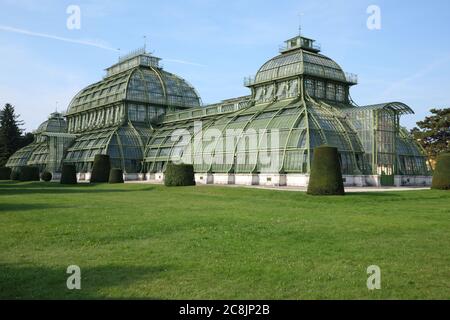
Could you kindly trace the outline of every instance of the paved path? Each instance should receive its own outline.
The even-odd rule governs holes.
[[[349,193],[377,192],[392,192],[409,191],[426,190],[430,190],[430,187],[346,187],[345,191]],[[302,192],[306,192],[308,188],[304,187],[280,187],[260,186],[230,185],[198,185],[199,187],[208,186],[215,187],[213,186],[220,187],[249,188],[258,189],[279,191]],[[142,181],[129,181],[125,183],[136,184],[149,184],[162,185],[163,183],[156,182]]]

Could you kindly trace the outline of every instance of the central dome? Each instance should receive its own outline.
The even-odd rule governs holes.
[[[331,59],[318,53],[312,52],[303,49],[299,49],[294,51],[283,53],[271,59],[262,66],[255,77],[255,82],[259,83],[276,80],[284,78],[303,74],[336,81],[346,82],[346,75],[339,65]]]
[[[249,87],[270,82],[294,78],[294,77],[306,75],[312,78],[341,83],[345,85],[354,85],[358,83],[357,75],[346,73],[343,70],[335,61],[321,54],[319,46],[315,44],[315,40],[310,39],[302,36],[298,36],[286,41],[284,46],[280,47],[280,54],[266,62],[259,70],[255,76],[244,79],[245,86]]]

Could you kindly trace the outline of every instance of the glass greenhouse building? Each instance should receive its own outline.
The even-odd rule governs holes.
[[[298,36],[285,42],[278,55],[262,65],[255,76],[244,79],[244,84],[249,90],[249,95],[223,101],[218,104],[203,106],[196,90],[185,80],[164,70],[160,65],[160,59],[143,50],[139,50],[119,59],[118,63],[110,67],[102,80],[84,89],[73,98],[65,115],[55,113],[37,129],[35,142],[13,155],[6,166],[15,168],[26,165],[33,165],[52,172],[57,177],[63,163],[75,164],[80,180],[89,179],[94,157],[98,154],[109,154],[113,167],[123,169],[127,180],[141,180],[162,181],[167,162],[193,163],[198,183],[289,186],[307,186],[315,147],[326,145],[338,148],[342,171],[347,185],[361,186],[400,185],[427,185],[431,183],[431,174],[424,151],[400,124],[401,115],[414,113],[407,105],[399,102],[391,102],[359,107],[350,97],[350,88],[358,83],[357,75],[345,73],[335,61],[321,54],[314,40]]]

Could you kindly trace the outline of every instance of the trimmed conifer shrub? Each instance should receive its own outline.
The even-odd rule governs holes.
[[[20,169],[18,168],[16,168],[11,171],[11,173],[10,180],[15,181],[19,181],[20,175]]]
[[[41,175],[41,180],[46,181],[44,182],[49,182],[51,181],[53,176],[52,175],[50,172],[46,171],[44,171]]]
[[[25,182],[30,181],[40,181],[40,176],[39,167],[25,166],[20,168],[19,181]]]
[[[109,177],[109,183],[111,184],[124,183],[123,175],[123,171],[120,169],[111,169]]]
[[[1,167],[0,170],[0,180],[10,180],[11,176],[11,172],[12,172],[11,168],[5,167]]]
[[[444,153],[438,157],[433,177],[432,185],[432,189],[443,190],[450,190],[450,153]]]
[[[321,146],[314,150],[314,156],[311,171],[309,184],[307,193],[311,195],[344,195],[345,193],[340,163],[337,148],[325,146]]]
[[[76,168],[75,165],[64,164],[62,168],[62,171],[60,183],[63,184],[77,184]]]
[[[93,168],[92,170],[90,182],[93,183],[108,183],[109,181],[110,169],[111,169],[110,158],[108,155],[96,155],[94,159]]]
[[[172,163],[168,163],[166,168],[164,180],[165,185],[169,187],[178,186],[192,186],[196,185],[195,180],[194,169],[192,165],[188,165],[184,164],[176,165]]]

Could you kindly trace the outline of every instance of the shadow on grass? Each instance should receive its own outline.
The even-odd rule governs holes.
[[[105,293],[105,289],[117,287],[124,288],[131,287],[135,282],[142,281],[150,282],[156,279],[169,270],[169,266],[150,266],[146,267],[138,266],[119,266],[115,265],[94,267],[84,267],[80,265],[81,271],[81,290],[71,290],[67,289],[66,280],[72,275],[66,273],[66,267],[57,267],[53,268],[37,266],[21,266],[14,264],[0,264],[0,299],[104,299],[111,298]],[[120,296],[117,298],[150,299],[159,299],[156,297],[146,297],[143,293],[141,297],[131,296]]]
[[[2,182],[0,185],[0,195],[16,195],[39,194],[71,194],[94,193],[120,193],[129,192],[150,191],[154,190],[154,187],[149,187],[134,189],[136,188],[127,188],[122,185],[98,184],[90,184],[86,183],[75,185],[64,185],[57,183],[53,183],[35,182],[31,183],[11,182]]]
[[[68,206],[55,206],[48,204],[39,204],[19,203],[2,203],[0,207],[0,214],[4,213],[25,211],[38,210],[63,209],[72,208]]]

